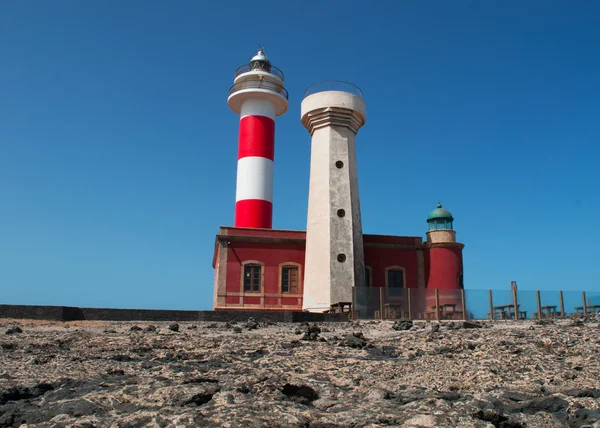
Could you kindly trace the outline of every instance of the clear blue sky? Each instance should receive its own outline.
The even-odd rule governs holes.
[[[248,61],[261,43],[274,64],[284,71],[290,96],[290,110],[276,121],[274,228],[305,229],[308,188],[310,136],[300,123],[300,104],[305,87],[320,80],[349,80],[362,88],[367,106],[367,123],[358,134],[359,179],[364,233],[425,236],[427,214],[439,200],[454,214],[457,237],[464,244],[465,288],[508,288],[511,280],[517,280],[521,289],[600,289],[598,254],[600,201],[598,170],[600,155],[600,3],[593,1],[424,1],[174,2],[140,0],[87,2],[58,0],[50,2],[0,2],[0,303],[157,308],[209,309],[212,303],[213,271],[211,265],[215,235],[219,226],[233,224],[237,152],[238,117],[225,104],[235,69]]]

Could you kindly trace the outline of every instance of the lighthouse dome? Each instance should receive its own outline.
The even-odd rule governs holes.
[[[438,219],[443,219],[452,221],[453,217],[451,213],[447,210],[443,208],[441,203],[438,203],[436,208],[430,212],[428,216],[427,221]]]
[[[249,65],[251,70],[263,70],[267,72],[270,72],[272,66],[269,60],[262,47],[260,47],[257,54],[250,60]]]
[[[251,62],[254,61],[259,61],[263,62],[270,63],[270,62],[262,47],[260,47],[256,55],[252,57]]]
[[[441,203],[438,203],[436,208],[430,212],[427,218],[427,222],[429,225],[429,230],[453,230],[453,222],[454,218],[450,212],[442,207]]]

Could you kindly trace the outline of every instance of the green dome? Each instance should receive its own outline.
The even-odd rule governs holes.
[[[454,220],[451,213],[447,210],[442,208],[442,207],[441,203],[438,203],[436,209],[432,210],[429,214],[427,219],[427,223],[433,220],[447,220],[452,221]]]

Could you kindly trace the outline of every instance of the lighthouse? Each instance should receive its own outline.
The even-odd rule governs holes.
[[[442,207],[442,203],[438,203],[436,208],[430,212],[427,221],[428,225],[427,238],[427,246],[429,250],[429,275],[427,288],[431,288],[443,290],[455,290],[463,288],[463,268],[462,251],[464,244],[456,242],[456,232],[453,227],[454,218],[450,212]]]
[[[248,64],[243,65],[236,70],[233,86],[229,89],[228,105],[231,110],[240,116],[238,144],[238,154],[234,227],[272,229],[274,159],[275,145],[275,118],[285,113],[288,108],[288,94],[284,86],[284,74],[272,64],[261,47]]]
[[[365,273],[363,239],[359,198],[356,153],[356,134],[366,121],[366,110],[361,90],[353,84],[334,81],[315,84],[307,89],[301,105],[301,122],[311,135],[311,152],[306,244],[303,310],[320,312],[329,309],[333,302],[352,302],[352,287],[365,285]]]

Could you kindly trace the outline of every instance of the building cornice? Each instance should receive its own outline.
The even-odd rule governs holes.
[[[356,134],[360,128],[365,124],[365,118],[361,113],[354,110],[338,107],[326,107],[324,108],[316,109],[309,112],[302,117],[302,124],[304,125],[311,135],[313,135],[314,131],[320,128],[329,127],[344,127],[349,128],[352,132]]]
[[[262,243],[285,244],[305,244],[306,240],[303,238],[292,238],[272,237],[250,236],[223,235],[222,235],[217,235],[216,239],[221,242],[247,242]]]
[[[441,242],[437,243],[428,243],[424,244],[426,247],[431,248],[452,248],[463,249],[465,245],[465,244],[454,242]]]
[[[379,248],[400,249],[413,250],[417,249],[420,244],[416,245],[417,244],[402,244],[386,243],[368,242],[364,242],[364,244],[363,244],[365,248],[369,247],[370,248]]]

